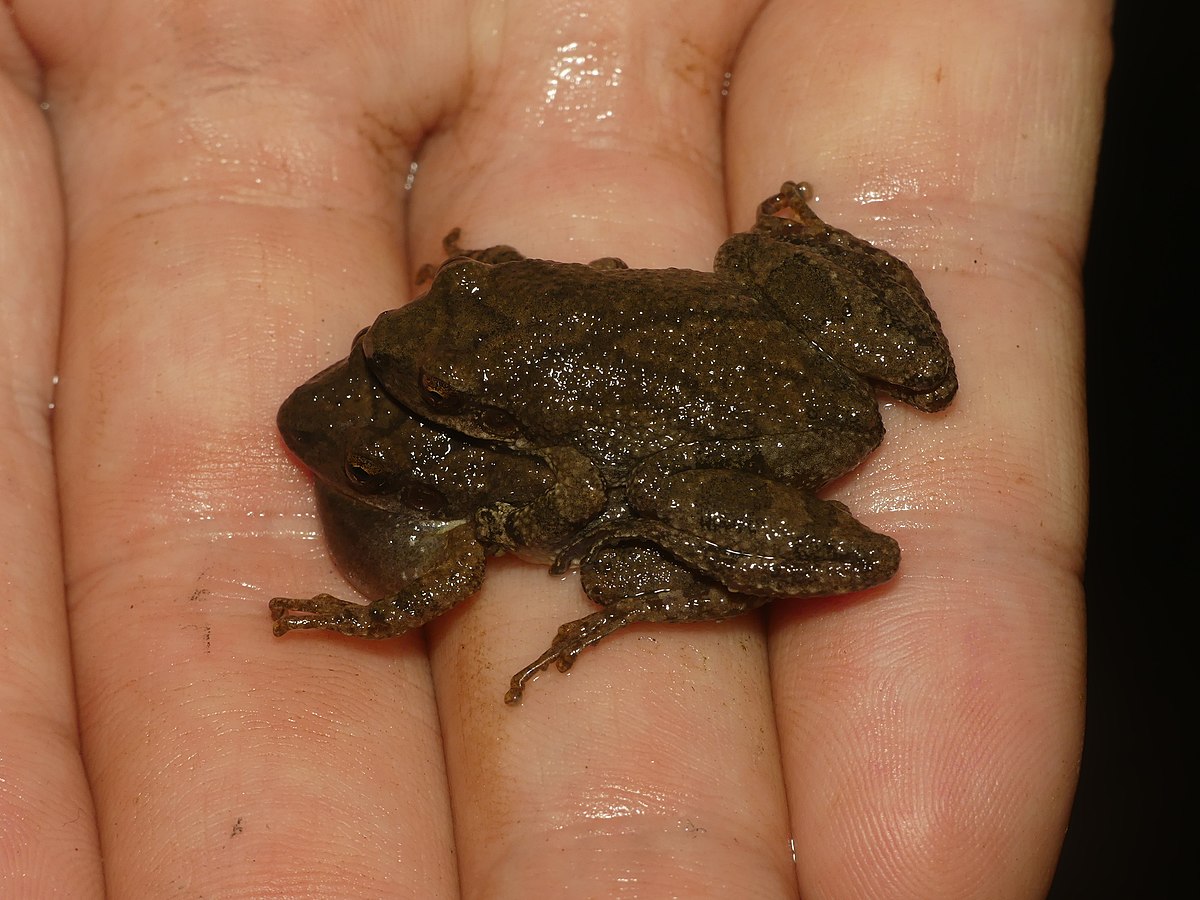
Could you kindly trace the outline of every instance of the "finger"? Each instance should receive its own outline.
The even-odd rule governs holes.
[[[269,6],[214,2],[165,5],[42,3],[25,25],[48,69],[66,182],[71,247],[58,434],[74,645],[86,758],[98,805],[109,889],[116,895],[214,894],[273,888],[334,895],[394,895],[404,886],[424,897],[453,893],[455,872],[436,713],[419,638],[389,649],[336,640],[304,642],[273,639],[266,603],[273,594],[345,589],[317,545],[310,484],[282,450],[274,426],[275,409],[291,388],[347,349],[352,334],[408,282],[398,245],[405,148],[441,92],[427,55],[454,51],[435,29],[386,3]],[[397,109],[395,85],[410,85],[417,101]]]
[[[9,17],[0,22],[0,284],[0,386],[0,473],[4,486],[4,502],[0,506],[0,544],[4,549],[4,610],[0,633],[0,875],[0,895],[93,896],[103,890],[99,850],[92,805],[78,744],[62,583],[58,511],[50,437],[50,418],[62,272],[62,225],[52,143],[38,102],[38,70]]]
[[[861,602],[823,602],[776,609],[771,655],[802,893],[818,896],[1034,896],[1048,886],[1070,805],[1081,739],[1082,649],[1081,594],[1084,466],[1078,285],[1107,58],[1103,5],[1053,4],[996,22],[983,4],[956,6],[953,18],[941,6],[867,4],[831,20],[819,4],[777,3],[763,12],[735,67],[729,119],[731,197],[748,201],[783,172],[814,181],[826,220],[882,245],[913,265],[946,329],[958,366],[962,390],[948,412],[935,417],[900,408],[884,409],[888,434],[880,451],[837,492],[869,524],[898,538],[904,556],[897,579]],[[779,77],[805,55],[805,76]]]
[[[635,890],[646,894],[787,896],[793,883],[759,623],[753,616],[715,625],[629,627],[584,650],[567,676],[550,669],[529,685],[518,708],[501,704],[509,676],[543,652],[559,625],[595,610],[581,596],[576,575],[560,581],[524,563],[494,561],[480,596],[431,626],[432,654],[446,743],[464,892],[509,895]],[[577,262],[617,254],[633,266],[711,267],[713,253],[726,233],[719,138],[723,68],[753,7],[712,4],[596,4],[583,11],[549,3],[522,3],[473,22],[474,33],[490,36],[472,54],[487,64],[478,68],[461,116],[427,142],[413,196],[412,242],[434,252],[437,237],[460,225],[464,247],[508,242],[529,255]]]

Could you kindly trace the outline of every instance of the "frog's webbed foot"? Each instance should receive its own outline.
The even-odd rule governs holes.
[[[764,200],[759,206],[753,232],[765,234],[777,239],[797,243],[802,243],[826,232],[829,227],[811,209],[808,202],[816,195],[810,183],[788,181],[783,184],[777,194]],[[785,211],[790,214],[784,216],[778,214]]]
[[[443,238],[442,245],[447,261],[465,257],[491,264],[520,260],[525,258],[524,254],[509,245],[498,245],[481,249],[467,249],[460,246],[461,228],[455,227]],[[417,284],[419,285],[431,280],[445,263],[437,265],[427,263],[419,267],[417,275]]]
[[[718,250],[713,271],[759,293],[759,299],[775,308],[781,318],[843,366],[901,401],[927,412],[945,408],[957,391],[957,379],[949,347],[935,312],[910,266],[883,249],[825,222],[808,206],[813,190],[805,183],[784,182],[779,193],[762,202],[753,228],[731,236]]]
[[[749,232],[787,243],[821,248],[838,258],[848,257],[859,263],[872,259],[883,262],[885,271],[895,262],[907,270],[905,266],[885,251],[843,230],[829,225],[812,210],[810,202],[816,195],[810,183],[787,181],[781,187],[779,193],[763,201],[758,208],[755,224]],[[907,273],[906,285],[919,287],[911,273]]]
[[[747,234],[763,236],[786,244],[806,247],[818,251],[826,257],[826,263],[845,269],[848,279],[855,275],[858,280],[881,287],[891,282],[898,288],[923,297],[919,283],[907,265],[886,251],[842,229],[829,225],[814,212],[808,202],[816,196],[809,183],[788,181],[782,185],[779,193],[763,201],[758,208],[755,224]],[[784,256],[781,250],[771,262],[775,263]]]
[[[291,630],[316,629],[328,630],[355,637],[376,638],[396,637],[424,623],[421,617],[405,613],[397,606],[388,607],[385,600],[370,604],[354,603],[323,593],[309,599],[273,598],[269,603],[275,636],[281,636]]]
[[[589,267],[605,270],[628,269],[629,267],[625,261],[616,257],[603,257],[588,262]]]

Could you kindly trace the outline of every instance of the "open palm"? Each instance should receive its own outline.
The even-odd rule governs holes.
[[[6,589],[0,651],[0,888],[78,896],[327,896],[1034,897],[1048,885],[1072,796],[1082,730],[1082,559],[1085,470],[1079,280],[1108,57],[1107,6],[1058,0],[995,15],[984,3],[440,3],[427,0],[292,4],[17,1],[0,27],[0,361],[5,368],[2,532]],[[419,633],[375,645],[331,635],[273,638],[266,602],[277,594],[348,593],[319,540],[309,480],[283,452],[272,418],[289,389],[345,353],[356,330],[411,296],[414,275],[456,225],[470,247],[512,242],[528,254],[569,261],[617,255],[633,266],[707,268],[721,239],[748,224],[755,204],[789,178],[813,182],[823,219],[883,246],[913,266],[939,312],[963,385],[953,407],[934,417],[886,403],[884,446],[830,493],[904,548],[898,577],[861,597],[776,603],[769,613],[720,624],[629,628],[582,655],[570,675],[544,674],[516,709],[501,702],[509,675],[541,650],[558,624],[589,611],[576,579],[498,559],[478,596]]]

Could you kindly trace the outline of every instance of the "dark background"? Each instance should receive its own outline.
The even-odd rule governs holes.
[[[1197,251],[1183,248],[1182,233],[1194,232],[1196,139],[1182,134],[1200,109],[1195,68],[1185,72],[1179,42],[1162,39],[1171,22],[1159,27],[1157,4],[1118,3],[1114,28],[1115,53],[1085,279],[1087,330],[1091,508],[1086,578],[1089,644],[1087,725],[1080,785],[1051,898],[1170,897],[1195,890],[1182,856],[1185,835],[1190,843],[1192,778],[1184,778],[1182,723],[1195,707],[1183,669],[1197,639],[1179,610],[1190,610],[1198,589],[1184,568],[1195,570],[1195,536],[1190,465],[1196,457],[1181,433],[1196,403],[1179,363],[1195,327],[1196,287],[1180,275]]]

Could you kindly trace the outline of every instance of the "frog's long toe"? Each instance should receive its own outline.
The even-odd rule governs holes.
[[[637,598],[616,603],[589,615],[561,626],[549,648],[532,663],[513,676],[509,690],[505,696],[505,703],[513,704],[520,701],[525,684],[535,675],[554,662],[560,672],[567,672],[581,651],[617,630],[637,621],[661,621],[661,617],[646,608],[643,602]]]
[[[273,623],[273,631],[276,636],[281,636],[291,630],[312,629],[326,629],[348,634],[360,634],[365,626],[364,612],[369,608],[361,604],[350,603],[325,593],[310,598],[302,599],[276,597],[271,600],[269,606]]]
[[[522,669],[511,678],[509,690],[505,694],[505,704],[515,704],[521,701],[525,685],[532,677],[549,666],[560,655],[553,646],[539,656],[534,662]],[[560,669],[562,664],[560,660]]]

